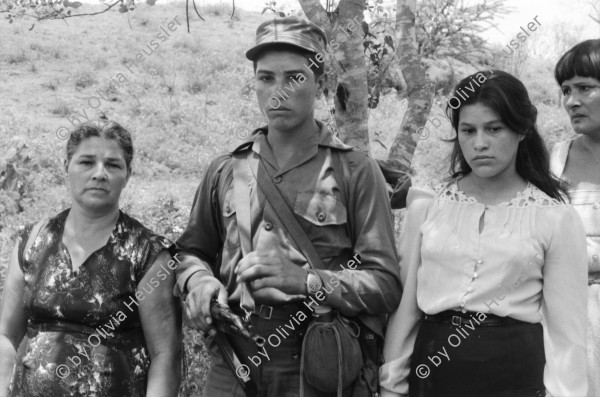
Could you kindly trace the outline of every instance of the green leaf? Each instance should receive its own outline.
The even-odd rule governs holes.
[[[74,1],[76,2],[70,2],[68,5],[73,8],[78,8],[82,6],[82,3],[78,1]]]

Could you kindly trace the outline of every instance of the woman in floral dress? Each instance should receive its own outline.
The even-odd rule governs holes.
[[[0,319],[0,396],[46,397],[61,396],[111,397],[136,396],[176,396],[180,377],[181,318],[178,303],[172,295],[173,282],[172,271],[178,263],[168,254],[169,241],[155,234],[119,209],[119,197],[131,174],[133,148],[130,134],[117,123],[102,120],[97,123],[82,125],[70,135],[67,145],[67,161],[65,165],[73,201],[72,207],[49,219],[24,228],[10,262],[5,284]]]

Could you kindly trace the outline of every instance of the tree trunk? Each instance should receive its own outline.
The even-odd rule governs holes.
[[[397,0],[396,14],[396,51],[407,87],[408,104],[399,131],[396,136],[387,159],[388,164],[406,171],[410,170],[412,159],[418,140],[427,138],[429,134],[423,133],[432,104],[433,94],[433,86],[423,66],[417,53],[415,26],[416,0]]]
[[[328,38],[333,70],[328,76],[330,80],[329,85],[332,89],[334,95],[335,117],[340,137],[344,142],[369,153],[368,116],[367,99],[368,101],[367,70],[363,47],[363,33],[362,26],[363,20],[364,0],[341,0],[336,10],[330,13],[325,10],[318,0],[299,0],[301,6],[308,19],[322,28],[326,33]]]

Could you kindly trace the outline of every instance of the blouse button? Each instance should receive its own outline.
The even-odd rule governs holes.
[[[467,292],[471,292],[472,290],[472,286],[469,286],[467,290]]]
[[[273,230],[272,229],[273,227],[272,223],[268,222],[267,221],[264,225],[264,229],[267,231]]]
[[[322,212],[321,212],[317,214],[317,218],[319,222],[324,222],[326,218],[326,215]]]
[[[593,208],[595,209],[599,209],[600,207],[600,202],[596,202],[593,204]]]
[[[478,259],[476,263],[480,265],[481,264],[484,262],[480,259],[479,260]]]
[[[273,178],[273,181],[277,184],[281,183],[282,179],[282,177],[281,176],[277,176]]]
[[[465,300],[461,301],[460,305],[461,307],[461,308],[465,306],[465,301],[463,301]]]
[[[478,277],[478,273],[476,272],[474,272],[473,277],[473,278],[477,278]]]

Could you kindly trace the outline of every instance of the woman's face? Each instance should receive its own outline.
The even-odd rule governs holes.
[[[594,78],[576,76],[563,82],[561,89],[563,93],[563,104],[571,120],[572,125],[575,131],[580,134],[600,136],[600,81]]]
[[[516,133],[507,127],[492,109],[480,103],[462,106],[459,114],[458,135],[458,140],[462,153],[474,174],[481,178],[495,178],[507,172],[511,173],[515,171],[518,146],[524,136]]]
[[[129,178],[129,173],[127,168],[123,150],[115,140],[105,139],[97,137],[91,137],[81,142],[67,166],[68,177],[73,199],[83,208],[94,212],[111,210],[118,207],[119,197]]]

